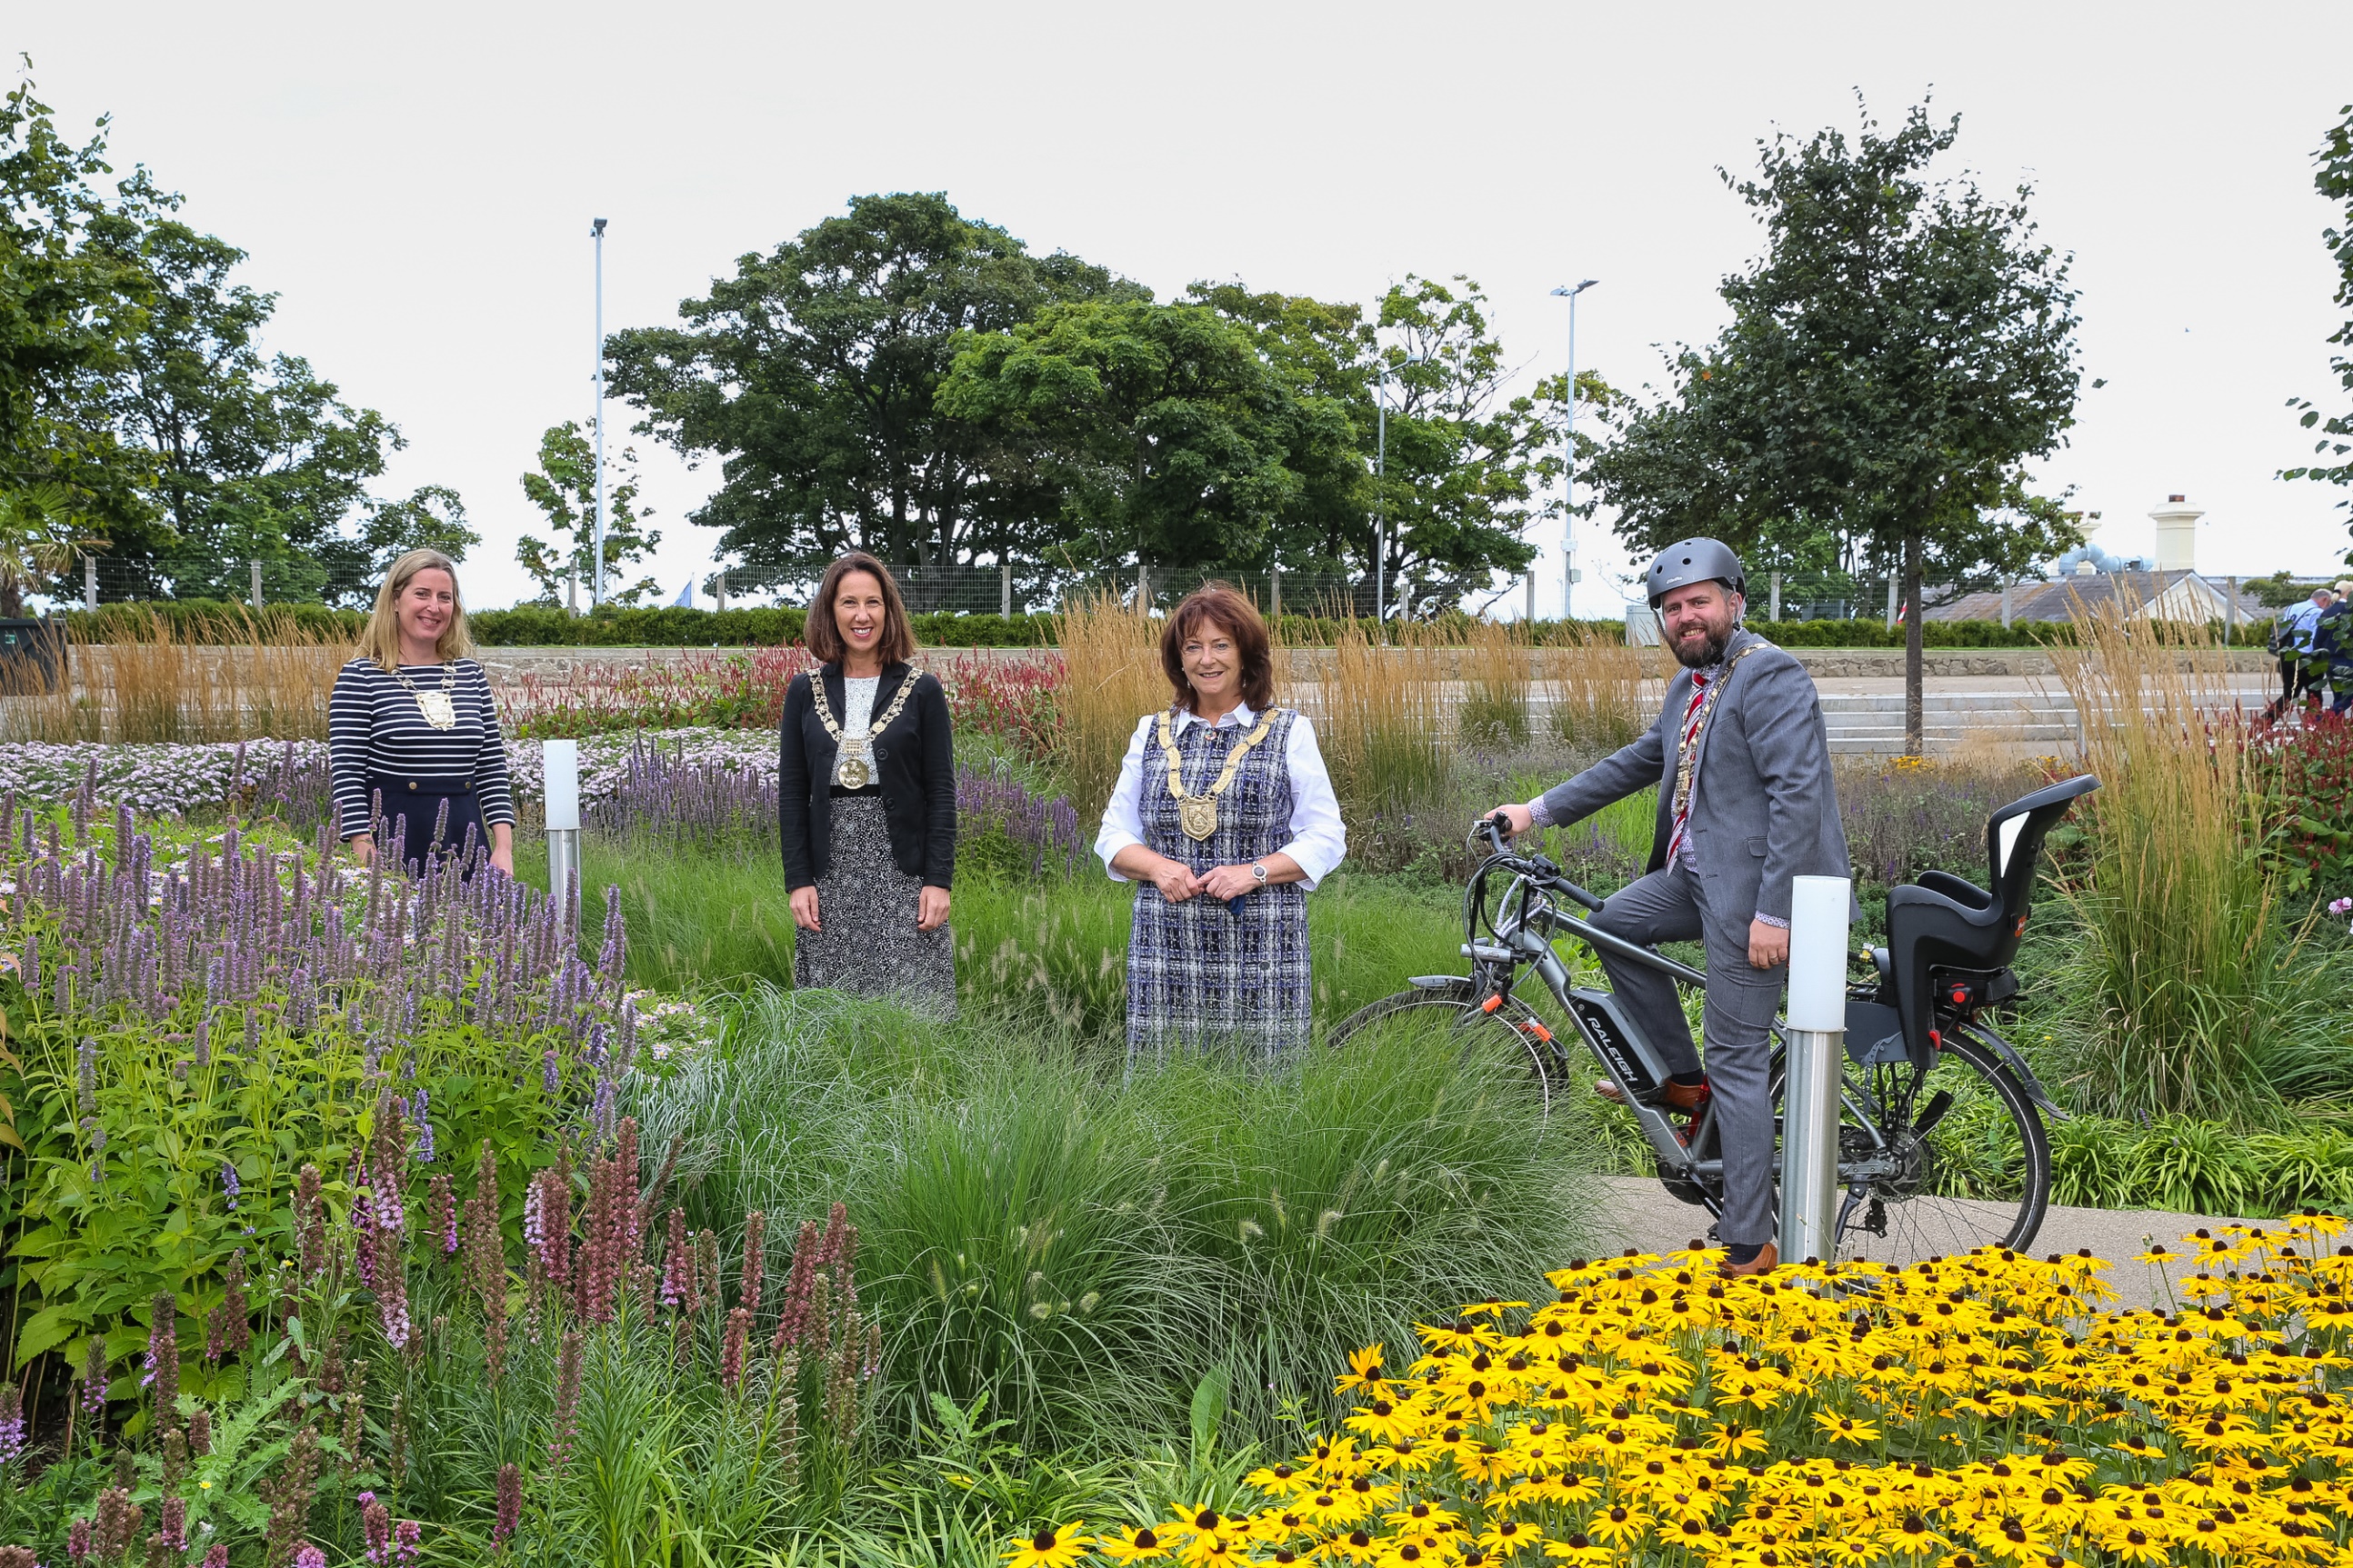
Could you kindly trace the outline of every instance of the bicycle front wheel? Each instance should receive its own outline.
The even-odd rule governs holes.
[[[1491,1010],[1484,1008],[1474,982],[1462,977],[1443,987],[1412,988],[1370,1004],[1332,1027],[1326,1042],[1330,1047],[1360,1049],[1397,1042],[1417,1049],[1449,1052],[1469,1066],[1523,1082],[1538,1097],[1547,1116],[1564,1064],[1548,1029],[1532,1010],[1507,994]]]
[[[2015,1075],[1990,1047],[1957,1032],[1947,1037],[1936,1059],[1925,1074],[1909,1062],[1849,1068],[1839,1152],[1844,1185],[1840,1255],[1906,1264],[1985,1247],[2021,1249],[2030,1246],[2046,1213],[2051,1184],[2051,1149],[2042,1116]]]

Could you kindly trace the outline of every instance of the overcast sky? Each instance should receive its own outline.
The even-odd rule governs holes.
[[[487,541],[467,573],[470,600],[503,605],[524,591],[512,542],[535,519],[518,484],[545,426],[591,411],[591,217],[607,216],[607,326],[670,321],[678,300],[865,192],[932,188],[1042,251],[1064,248],[1171,293],[1199,278],[1366,302],[1409,271],[1481,280],[1506,349],[1530,376],[1565,361],[1568,322],[1553,284],[1598,277],[1578,308],[1578,360],[1624,387],[1658,376],[1658,344],[1710,338],[1724,318],[1716,282],[1758,251],[1762,233],[1715,171],[1752,169],[1759,136],[1856,123],[1855,91],[1890,125],[1925,94],[1963,121],[1950,165],[1999,190],[2030,179],[2044,237],[2075,256],[2087,384],[2071,443],[2040,475],[2105,517],[2096,541],[2124,553],[2153,547],[2147,511],[2172,491],[2205,507],[2198,564],[2211,573],[2325,572],[2347,546],[2340,490],[2273,479],[2311,448],[2284,403],[2300,395],[2339,407],[2324,341],[2339,322],[2310,156],[2348,97],[2340,5],[409,5],[395,7],[120,3],[14,6],[0,42],[33,56],[35,79],[69,129],[111,112],[118,163],[143,163],[187,197],[186,216],[251,252],[243,280],[282,296],[269,346],[295,352],[407,435],[385,489],[453,484]],[[669,591],[707,570],[715,533],[684,522],[712,481],[640,439]],[[1622,553],[1588,541],[1579,613],[1612,613]],[[1557,528],[1545,564],[1544,614],[1559,605]]]

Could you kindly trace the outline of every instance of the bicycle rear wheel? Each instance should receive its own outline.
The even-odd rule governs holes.
[[[1839,1150],[1843,1186],[1840,1255],[1906,1264],[1981,1247],[2021,1248],[2030,1246],[2046,1213],[2051,1184],[2051,1149],[2042,1116],[2015,1076],[1994,1050],[1957,1032],[1947,1036],[1936,1059],[1925,1074],[1908,1062],[1848,1069]]]
[[[1565,1064],[1548,1029],[1528,1007],[1505,995],[1492,1012],[1482,1009],[1475,983],[1464,977],[1442,987],[1415,988],[1373,1002],[1332,1027],[1325,1044],[1334,1048],[1358,1048],[1397,1041],[1418,1048],[1450,1051],[1466,1065],[1524,1082],[1539,1098],[1547,1115]]]

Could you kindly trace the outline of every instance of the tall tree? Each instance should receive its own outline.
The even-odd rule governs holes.
[[[1865,114],[1855,142],[1829,129],[1800,143],[1782,136],[1761,145],[1759,178],[1726,182],[1761,216],[1769,239],[1764,258],[1721,285],[1733,321],[1711,348],[1678,356],[1672,396],[1623,416],[1620,439],[1591,465],[1596,497],[1619,509],[1618,531],[1639,550],[1707,528],[1741,546],[1802,556],[1834,534],[1855,563],[1900,573],[1907,615],[1907,748],[1918,752],[1922,730],[1923,584],[1955,593],[2028,568],[2082,537],[2057,500],[2034,494],[2025,464],[2064,445],[2080,383],[2069,262],[2037,239],[2025,188],[1990,200],[1967,180],[1931,184],[1922,172],[1956,143],[1958,118],[1938,126],[1917,106],[1890,136]]]
[[[2322,231],[2340,271],[2334,303],[2348,311],[2348,320],[2327,341],[2343,350],[2353,351],[2353,106],[2347,105],[2316,154],[2316,189],[2343,212],[2342,226],[2332,225]],[[2303,410],[2300,422],[2307,430],[2318,426],[2322,437],[2315,445],[2315,455],[2334,459],[2283,470],[2282,478],[2312,479],[2344,487],[2353,486],[2353,409],[2325,417],[2310,399],[2291,399],[2289,406]],[[2353,352],[2333,354],[2330,368],[2339,376],[2341,390],[2353,395]],[[2353,568],[2353,549],[2348,549],[2343,563]],[[2353,497],[2341,504],[2353,510]]]
[[[147,207],[156,199],[142,170],[120,182],[111,195],[100,184],[110,173],[103,118],[89,142],[76,147],[58,132],[53,113],[27,79],[0,100],[0,490],[15,517],[46,533],[60,526],[71,536],[132,533],[149,524],[153,511],[142,490],[151,468],[140,452],[124,447],[103,412],[89,405],[86,390],[120,369],[129,342],[143,323],[151,283],[137,263],[90,241],[90,227],[115,205]],[[37,586],[51,569],[28,557],[17,587]]]
[[[566,422],[543,432],[537,468],[520,477],[530,500],[541,510],[556,539],[549,542],[527,533],[519,540],[517,559],[540,589],[536,603],[555,606],[585,588],[593,599],[596,476],[594,452],[586,430],[577,422]],[[603,562],[608,601],[623,604],[639,604],[659,594],[659,584],[650,575],[626,586],[612,586],[614,578],[651,555],[661,535],[640,525],[651,510],[639,508],[635,450],[624,447],[608,478]]]
[[[1155,568],[1229,568],[1269,559],[1277,524],[1298,505],[1304,483],[1285,462],[1299,425],[1293,388],[1266,361],[1251,331],[1206,306],[1123,298],[1051,306],[1009,332],[973,334],[939,395],[944,413],[1032,451],[1042,482],[1059,498],[1065,548],[1073,563],[1100,568],[1134,560]]]
[[[1358,569],[1370,561],[1372,487],[1366,456],[1375,438],[1368,364],[1377,339],[1360,307],[1273,292],[1253,293],[1240,283],[1196,282],[1186,297],[1247,328],[1255,339],[1259,356],[1279,378],[1286,395],[1276,406],[1274,437],[1296,481],[1284,506],[1270,521],[1269,548],[1263,556],[1230,563],[1229,570],[1261,570],[1278,565],[1294,571],[1336,574]]]
[[[79,540],[103,538],[111,591],[239,598],[250,592],[250,562],[260,561],[269,598],[364,598],[364,578],[386,541],[433,514],[439,534],[467,537],[454,495],[430,485],[401,503],[367,493],[401,437],[381,413],[352,406],[300,356],[263,353],[257,339],[275,310],[276,296],[230,281],[246,253],[177,219],[180,196],[160,190],[142,167],[104,188],[106,121],[82,147],[67,142],[27,83],[0,100],[0,493],[46,497],[10,514],[47,518]]]
[[[1487,324],[1485,295],[1477,283],[1459,276],[1449,284],[1410,275],[1385,294],[1378,311],[1379,357],[1390,363],[1384,480],[1379,487],[1384,538],[1382,568],[1399,607],[1451,606],[1466,594],[1486,589],[1494,572],[1525,573],[1537,552],[1525,535],[1538,521],[1558,514],[1549,492],[1561,475],[1561,457],[1552,448],[1558,431],[1559,377],[1540,384],[1533,394],[1505,395],[1513,370]]]
[[[370,509],[369,489],[403,438],[383,414],[352,405],[300,355],[264,353],[257,339],[275,311],[277,297],[229,280],[247,253],[161,212],[115,208],[92,222],[90,239],[143,271],[150,286],[144,321],[126,344],[121,366],[95,390],[91,405],[105,409],[114,428],[149,453],[156,476],[152,490],[169,534],[118,538],[111,556],[115,574],[135,574],[142,592],[237,599],[249,593],[250,562],[261,563],[266,594],[273,599],[356,595],[364,590],[356,576],[366,558],[345,530]]]
[[[370,500],[354,538],[332,545],[331,574],[337,580],[364,584],[371,604],[373,588],[399,556],[414,549],[430,548],[462,563],[470,550],[482,543],[480,536],[470,528],[464,505],[458,492],[447,486],[425,485],[402,500]]]
[[[719,458],[724,483],[693,520],[725,529],[721,547],[740,556],[730,581],[745,591],[807,578],[845,548],[864,548],[898,565],[952,564],[1017,545],[1039,508],[1022,465],[1003,459],[997,431],[942,412],[937,395],[965,333],[1003,333],[1052,301],[1139,293],[1104,270],[1064,255],[1037,258],[1006,230],[962,216],[942,193],[908,193],[853,197],[845,215],[826,220],[764,256],[748,255],[704,297],[681,302],[682,327],[621,331],[608,345],[614,391],[645,411],[642,426],[693,459]]]

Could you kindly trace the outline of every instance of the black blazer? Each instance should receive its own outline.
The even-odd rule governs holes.
[[[876,693],[875,714],[885,711],[910,674],[918,682],[901,713],[871,743],[895,862],[901,870],[928,887],[951,888],[955,844],[955,790],[950,713],[938,679],[902,662],[885,666]],[[814,885],[830,867],[830,790],[838,746],[817,715],[807,672],[795,678],[785,695],[780,729],[779,809],[783,859],[789,891]],[[828,707],[838,722],[844,712],[844,683],[839,664],[828,663],[815,673],[824,680]]]

